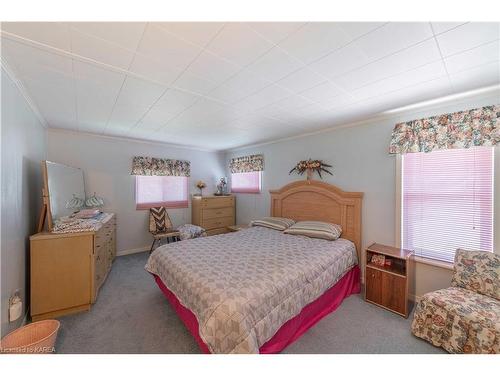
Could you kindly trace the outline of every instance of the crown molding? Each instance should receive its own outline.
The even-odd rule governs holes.
[[[215,149],[205,148],[187,145],[183,145],[170,143],[166,142],[149,140],[141,140],[141,139],[122,136],[99,134],[88,132],[77,131],[69,129],[55,128],[48,128],[48,133],[57,133],[74,135],[79,136],[86,136],[100,138],[102,139],[115,140],[144,144],[181,149],[203,152],[218,153],[223,153],[226,151]]]
[[[466,95],[469,91],[463,93],[463,97],[457,99],[455,95],[450,95],[450,100],[441,101],[437,104],[424,106],[416,108],[404,109],[411,105],[383,112],[358,121],[345,123],[311,132],[309,132],[293,136],[281,138],[269,141],[256,143],[223,150],[226,154],[246,149],[264,146],[302,138],[335,131],[353,127],[362,126],[375,121],[389,120],[420,113],[419,112],[436,110],[450,104],[467,104],[472,99],[478,100],[496,97],[499,104],[500,102],[500,83],[477,90],[472,90],[469,92],[477,94]]]
[[[44,128],[48,128],[49,125],[45,118],[44,118],[36,105],[29,95],[27,91],[22,83],[16,76],[13,69],[9,66],[5,59],[0,56],[0,65],[7,75],[10,80],[12,81],[23,97],[33,113],[38,119]]]

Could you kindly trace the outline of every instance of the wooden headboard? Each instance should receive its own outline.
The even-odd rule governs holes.
[[[358,259],[361,259],[361,232],[362,192],[346,192],[333,185],[319,181],[309,180],[302,180],[288,184],[277,190],[271,190],[271,216],[291,218],[297,221],[306,220],[310,220],[321,221],[340,224],[343,230],[341,237],[350,240],[355,244],[358,255]]]

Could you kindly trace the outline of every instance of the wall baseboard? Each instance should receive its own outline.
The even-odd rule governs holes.
[[[145,246],[143,247],[130,249],[122,250],[117,252],[116,256],[123,256],[138,253],[142,252],[149,251],[150,247],[151,246]]]

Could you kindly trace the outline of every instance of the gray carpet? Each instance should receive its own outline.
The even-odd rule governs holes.
[[[148,256],[147,252],[117,258],[95,304],[90,311],[60,318],[61,327],[56,348],[58,353],[201,353],[196,343],[167,301],[152,278],[144,269]],[[411,335],[409,328],[410,321],[363,301],[360,295],[353,295],[346,299],[336,311],[323,319],[283,352],[286,353],[443,353],[443,351]]]

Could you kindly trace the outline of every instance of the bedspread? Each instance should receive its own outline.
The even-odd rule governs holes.
[[[252,227],[238,232],[172,243],[157,248],[150,257],[146,266],[147,271],[160,277],[163,282],[176,296],[182,304],[193,312],[198,320],[200,336],[213,353],[259,353],[259,348],[274,335],[283,324],[295,316],[307,305],[319,297],[358,262],[353,242],[343,239],[330,241],[286,234],[279,231],[261,227]]]

